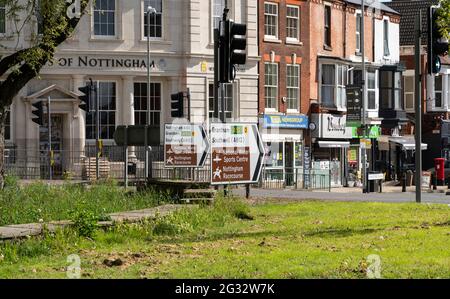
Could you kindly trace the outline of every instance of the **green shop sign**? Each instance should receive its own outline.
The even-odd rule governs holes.
[[[364,138],[377,139],[380,137],[381,133],[381,129],[379,126],[375,125],[369,128],[369,135],[368,137],[364,136],[364,132],[363,128],[359,127],[352,127],[352,138],[359,139]]]

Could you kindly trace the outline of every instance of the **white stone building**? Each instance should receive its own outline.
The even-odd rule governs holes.
[[[95,144],[94,119],[79,108],[78,89],[90,79],[98,83],[101,108],[101,136],[105,146],[114,144],[113,136],[115,128],[119,125],[145,124],[147,115],[147,71],[146,67],[147,51],[147,28],[146,7],[150,5],[157,9],[157,14],[150,22],[150,37],[151,59],[154,63],[151,69],[151,94],[150,99],[151,123],[161,127],[161,141],[163,137],[164,124],[172,122],[170,110],[170,94],[190,90],[191,96],[191,122],[207,125],[211,115],[214,68],[213,27],[221,16],[225,0],[96,0],[95,7],[91,4],[90,13],[83,16],[77,28],[75,35],[58,48],[55,63],[44,68],[40,76],[29,83],[15,99],[11,109],[10,124],[7,128],[8,145],[15,148],[34,150],[43,144],[45,129],[32,122],[32,103],[52,97],[53,142],[55,151],[84,152],[86,145]],[[257,123],[258,81],[257,0],[228,0],[230,11],[229,17],[237,22],[247,23],[248,55],[246,69],[239,72],[236,80],[227,90],[227,117],[237,121]],[[3,55],[16,46],[26,47],[30,40],[30,33],[38,33],[38,22],[33,22],[19,42],[12,33],[13,21],[0,17],[0,42],[2,46],[0,51]]]

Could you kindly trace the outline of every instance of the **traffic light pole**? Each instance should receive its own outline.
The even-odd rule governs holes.
[[[420,59],[421,47],[421,26],[422,14],[420,11],[420,14],[416,16],[415,21],[415,114],[416,118],[415,131],[415,155],[416,179],[415,183],[416,195],[416,202],[421,204],[421,192],[422,170],[422,148],[421,150],[422,138],[421,134],[422,128],[422,114],[421,91],[421,63]],[[430,61],[427,63],[431,63]]]
[[[219,29],[215,28],[214,31],[214,104],[213,102],[214,108],[214,113],[213,118],[214,116],[215,121],[219,119],[219,99],[218,95],[219,85],[219,39],[220,33]]]
[[[361,100],[363,107],[362,111],[363,113],[362,121],[364,132],[364,140],[368,137],[367,131],[366,108],[366,85],[365,81],[366,77],[365,56],[365,21],[364,23],[365,15],[365,0],[361,0],[361,53],[362,61],[361,65],[362,69],[361,81],[362,85],[362,89]],[[362,154],[362,171],[363,189],[363,193],[368,193],[369,190],[368,185],[368,181],[367,160],[367,150],[365,145]]]
[[[99,144],[100,138],[100,114],[99,110],[100,106],[99,100],[99,82],[97,79],[96,86],[96,113],[96,180],[99,180],[100,175],[99,164],[99,152],[100,148]]]

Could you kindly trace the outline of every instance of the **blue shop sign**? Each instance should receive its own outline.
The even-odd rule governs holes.
[[[264,115],[263,122],[263,128],[280,128],[301,129],[308,129],[309,123],[308,116],[304,115]]]

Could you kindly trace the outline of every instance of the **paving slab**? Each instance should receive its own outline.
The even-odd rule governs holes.
[[[109,214],[112,221],[101,221],[97,224],[101,227],[106,227],[113,226],[115,222],[135,222],[150,218],[153,219],[158,216],[162,217],[174,212],[182,208],[190,208],[193,206],[170,204],[161,206],[139,210],[114,213]],[[71,221],[66,220],[62,221],[54,221],[46,223],[41,223],[19,224],[0,227],[0,240],[7,240],[23,238],[31,236],[36,236],[42,234],[45,228],[47,231],[54,232],[58,229],[72,225]]]

